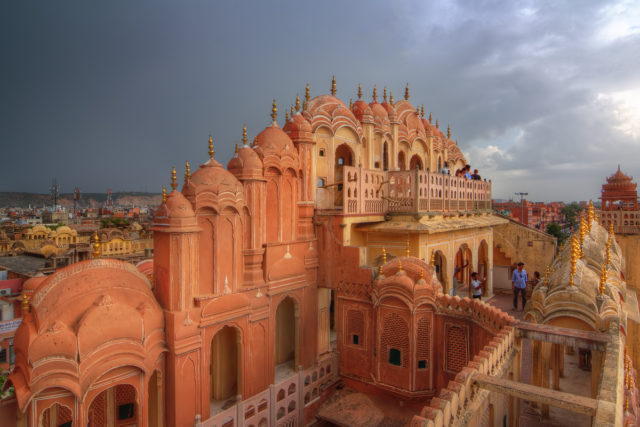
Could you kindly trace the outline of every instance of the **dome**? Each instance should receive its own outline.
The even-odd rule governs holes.
[[[235,156],[231,160],[228,165],[228,170],[236,176],[240,178],[246,176],[247,174],[254,175],[262,175],[263,165],[262,161],[254,149],[246,145],[242,145],[238,150]]]
[[[374,291],[379,299],[387,294],[398,294],[410,301],[415,301],[426,298],[433,301],[440,295],[442,295],[442,286],[436,277],[434,268],[418,258],[405,256],[405,257],[394,258],[382,266],[382,272],[374,282]],[[400,262],[402,266],[400,270]]]
[[[166,205],[168,212],[168,216],[175,218],[189,218],[194,216],[194,213],[191,204],[179,191],[173,190],[167,197]]]
[[[291,139],[297,143],[300,142],[313,142],[313,131],[311,125],[300,113],[296,113],[291,119],[285,126],[283,130]]]
[[[382,105],[376,102],[373,102],[368,105],[371,109],[374,118],[378,121],[389,120],[388,112],[387,111]]]
[[[353,104],[352,111],[356,118],[361,122],[365,121],[369,121],[373,119],[373,113],[371,109],[367,103],[360,99],[359,99]]]
[[[330,95],[321,95],[310,100],[306,113],[313,129],[317,129],[318,127],[323,125],[335,132],[341,127],[345,126],[350,127],[361,139],[362,135],[361,123],[354,114],[344,103],[334,96]]]
[[[26,280],[23,284],[22,288],[23,292],[28,293],[33,293],[43,281],[48,277],[41,273],[38,273],[37,275],[33,277]]]
[[[196,193],[205,189],[208,191],[215,193],[220,193],[226,189],[230,190],[234,192],[242,191],[242,185],[233,174],[228,171],[218,162],[213,158],[211,158],[196,171],[191,176],[190,182],[193,186],[193,189]]]
[[[273,156],[282,157],[286,155],[297,158],[297,152],[290,137],[278,126],[276,122],[272,122],[272,124],[259,133],[256,138],[257,144],[256,152],[263,159],[268,156],[273,155]]]

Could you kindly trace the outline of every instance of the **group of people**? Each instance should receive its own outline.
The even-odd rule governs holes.
[[[526,291],[529,280],[527,272],[524,268],[524,262],[519,262],[516,269],[512,272],[513,306],[513,310],[517,311],[518,294],[520,295],[522,304],[522,311],[526,304]],[[473,299],[481,299],[486,282],[486,277],[481,279],[477,272],[472,272],[471,277],[470,284],[472,292]],[[459,284],[457,277],[459,273],[469,266],[467,262],[465,264],[455,267],[452,284],[451,296],[456,296]],[[540,274],[537,270],[531,283],[533,289],[540,281]]]
[[[463,168],[456,170],[455,175],[457,177],[463,177],[467,179],[474,180],[482,180],[482,179],[478,172],[478,169],[474,169],[473,173],[471,173],[471,166],[467,163]],[[439,173],[446,174],[450,174],[450,171],[448,167],[448,163],[445,161],[439,171]]]

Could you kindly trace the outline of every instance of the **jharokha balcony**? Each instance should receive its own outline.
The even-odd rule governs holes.
[[[359,167],[343,166],[341,175],[336,173],[336,183],[318,188],[319,209],[329,208],[332,201],[335,209],[341,209],[346,215],[383,215],[389,213],[430,214],[453,213],[477,213],[491,211],[491,181],[472,180],[439,173],[427,172],[416,169],[408,171],[387,171],[369,170]]]

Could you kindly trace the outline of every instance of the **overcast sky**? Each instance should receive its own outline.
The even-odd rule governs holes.
[[[336,75],[338,95],[347,105],[361,82],[368,101],[374,84],[385,86],[400,100],[405,83],[410,83],[412,104],[423,104],[444,127],[448,124],[471,164],[494,181],[493,198],[509,198],[517,191],[528,192],[530,200],[582,200],[598,197],[603,180],[621,164],[623,172],[640,178],[640,2],[636,1],[398,1],[336,2],[224,1],[188,1],[31,2],[15,0],[0,3],[0,191],[46,192],[54,175],[65,192],[78,185],[83,192],[112,190],[157,191],[169,182],[169,168],[175,164],[181,177],[186,159],[195,167],[207,159],[207,134],[213,133],[217,159],[226,165],[246,122],[250,139],[268,124],[272,98],[279,100],[281,126],[285,110],[309,82],[312,96],[329,92],[331,76]]]

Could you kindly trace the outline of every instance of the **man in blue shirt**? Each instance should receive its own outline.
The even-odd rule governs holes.
[[[527,273],[523,267],[525,263],[519,262],[517,265],[517,269],[513,271],[512,278],[512,285],[514,297],[513,302],[513,310],[517,312],[517,298],[519,292],[521,294],[522,304],[522,309],[523,311],[526,304],[526,288],[528,280]]]

